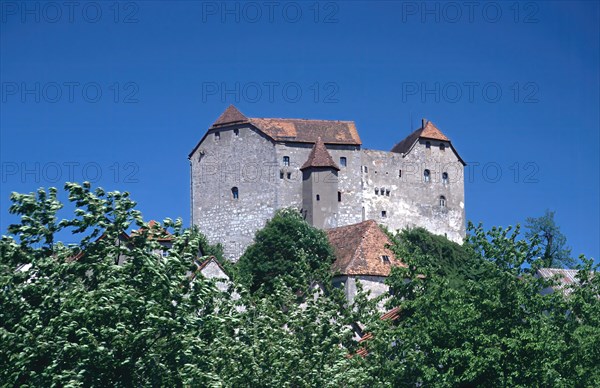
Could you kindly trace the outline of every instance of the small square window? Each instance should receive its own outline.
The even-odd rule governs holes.
[[[346,167],[347,165],[347,158],[345,157],[340,157],[340,164],[342,167]]]
[[[388,217],[387,216],[387,213],[384,209],[381,213],[381,217],[384,218]]]

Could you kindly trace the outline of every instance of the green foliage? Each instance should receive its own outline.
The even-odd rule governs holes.
[[[463,247],[474,254],[464,255],[464,264],[469,268],[475,266],[482,268],[476,278],[464,277],[461,287],[453,287],[449,278],[432,269],[430,255],[419,253],[405,258],[409,268],[395,269],[388,280],[396,292],[389,302],[389,306],[401,306],[400,318],[393,323],[379,322],[372,326],[375,335],[369,349],[374,365],[372,372],[376,384],[399,386],[419,384],[437,386],[598,386],[600,378],[597,368],[600,357],[598,342],[600,326],[596,320],[600,319],[598,277],[590,277],[591,263],[579,273],[581,284],[573,286],[575,297],[566,297],[561,291],[544,295],[540,292],[553,282],[533,276],[531,268],[539,267],[536,241],[529,242],[518,238],[519,228],[493,228],[487,231],[469,224],[470,234]],[[396,239],[397,251],[414,249],[406,240]]]
[[[428,274],[436,274],[447,279],[450,285],[454,287],[460,287],[465,279],[477,279],[485,269],[482,267],[482,262],[477,260],[471,245],[467,244],[461,245],[449,240],[443,236],[436,235],[423,228],[415,228],[413,229],[406,229],[394,236],[390,236],[395,243],[392,247],[397,257],[419,258],[419,265],[420,269]]]
[[[267,387],[334,386],[570,386],[600,387],[600,279],[591,260],[580,257],[578,283],[555,293],[540,292],[557,282],[536,277],[535,269],[545,265],[537,235],[522,240],[519,227],[485,229],[469,223],[469,236],[462,246],[419,229],[392,235],[393,250],[409,267],[393,269],[388,281],[395,294],[387,300],[388,307],[400,307],[399,318],[393,321],[379,319],[376,302],[360,292],[350,306],[339,289],[313,287],[320,281],[326,286],[333,257],[324,233],[308,226],[294,210],[279,212],[240,261],[239,275],[254,287],[268,292],[249,292],[238,284],[223,293],[201,276],[191,277],[199,250],[222,259],[222,249],[211,246],[197,228],[183,229],[181,220],[165,220],[163,225],[149,229],[127,193],[107,192],[84,185],[66,184],[69,199],[76,205],[75,217],[59,221],[58,212],[62,207],[53,188],[30,194],[12,194],[11,212],[22,217],[0,241],[0,379],[2,386],[253,386]],[[161,248],[155,236],[164,226],[174,239],[166,257],[155,253]],[[66,246],[56,240],[56,233],[67,230],[83,237],[77,246]],[[359,321],[373,337],[357,344],[350,328]],[[128,239],[122,233],[135,225],[140,231]],[[367,357],[354,355],[360,347],[366,347]]]
[[[141,235],[128,242],[128,247],[118,243],[120,232],[134,223],[142,225],[140,216],[126,193],[105,193],[100,189],[92,192],[89,185],[66,184],[70,198],[78,207],[75,218],[56,223],[56,211],[61,207],[56,200],[56,190],[38,191],[37,195],[13,195],[12,213],[21,215],[22,222],[9,228],[22,241],[18,244],[12,237],[4,236],[0,242],[0,306],[0,381],[8,385],[50,386],[55,385],[113,385],[117,386],[202,384],[213,378],[201,366],[207,361],[200,355],[205,345],[198,334],[204,320],[212,318],[212,297],[216,291],[200,277],[191,288],[188,274],[194,253],[186,247],[195,245],[189,232],[176,233],[176,241],[167,259],[151,253],[156,243]],[[74,249],[53,243],[55,232],[71,226],[74,233],[89,233],[82,241],[81,249]],[[124,265],[116,265],[121,256],[127,256]],[[35,242],[42,240],[44,245],[37,248]]]
[[[268,295],[246,299],[245,309],[241,311],[231,307],[225,314],[231,317],[216,328],[215,339],[207,354],[211,361],[210,370],[219,375],[219,382],[226,386],[273,387],[321,387],[362,386],[367,378],[360,358],[348,359],[348,347],[355,346],[349,325],[355,317],[353,312],[345,308],[344,295],[340,292],[334,292],[326,296],[322,295],[319,290],[304,289],[305,300],[299,304],[297,300],[297,290],[286,285],[281,277],[272,284],[272,292]]]
[[[238,262],[240,278],[254,292],[261,288],[266,293],[272,292],[276,277],[285,277],[285,283],[294,288],[304,288],[314,281],[324,284],[330,284],[330,267],[334,260],[333,251],[324,232],[309,225],[298,212],[292,209],[284,209],[278,211],[262,230],[258,231],[255,237],[255,242],[247,249]]]
[[[562,233],[554,220],[555,211],[546,210],[545,215],[535,218],[530,216],[526,220],[526,229],[527,227],[526,237],[532,240],[536,238],[540,240],[543,248],[542,262],[544,267],[551,268],[563,268],[561,267],[571,268],[575,265],[575,261],[571,256],[571,249],[566,244],[566,238]]]

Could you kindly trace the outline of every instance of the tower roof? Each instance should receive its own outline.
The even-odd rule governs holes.
[[[327,167],[335,169],[339,171],[340,170],[333,160],[325,145],[320,137],[318,137],[309,155],[307,160],[300,169],[303,170],[312,167]]]
[[[248,118],[241,113],[234,105],[230,105],[219,117],[213,124],[212,127],[215,127],[240,123],[248,122]]]
[[[391,243],[388,237],[380,228],[374,220],[368,220],[360,223],[327,230],[327,235],[329,240],[335,251],[336,260],[332,266],[333,271],[342,275],[356,275],[389,276],[391,267],[396,266],[407,266],[400,260],[396,259],[392,251],[386,246]],[[388,263],[381,258],[386,255],[390,261]]]
[[[448,142],[458,158],[463,164],[466,164],[458,154],[454,148],[449,138],[444,135],[431,121],[425,121],[424,119],[422,127],[413,132],[404,139],[398,143],[392,148],[391,152],[406,154],[412,149],[419,139],[430,139]]]

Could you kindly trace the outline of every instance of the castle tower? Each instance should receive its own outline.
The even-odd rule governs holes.
[[[338,190],[338,171],[341,169],[336,165],[321,138],[319,137],[313,147],[307,160],[301,168],[303,176],[302,198],[303,212],[308,223],[316,227],[323,229],[333,228],[337,226],[338,205],[341,200],[341,194]]]

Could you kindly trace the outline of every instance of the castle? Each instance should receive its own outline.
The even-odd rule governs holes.
[[[396,144],[390,151],[364,149],[354,122],[344,121],[268,118],[248,118],[233,106],[229,106],[206,132],[189,155],[191,171],[191,219],[211,243],[222,243],[228,260],[237,261],[247,246],[252,243],[255,233],[281,208],[296,207],[312,225],[326,230],[373,220],[394,230],[410,227],[423,227],[436,234],[444,235],[451,240],[461,243],[465,236],[464,163],[451,142],[433,123],[423,120],[421,127]]]

